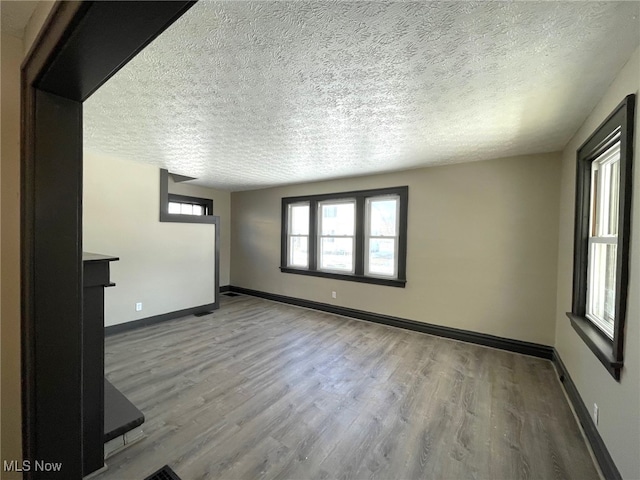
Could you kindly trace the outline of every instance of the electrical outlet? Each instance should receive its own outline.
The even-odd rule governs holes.
[[[143,303],[139,302],[137,303],[136,303],[135,307],[136,311],[142,311],[142,304]]]
[[[332,291],[331,294],[333,299],[336,299],[337,297],[337,293],[336,291]]]
[[[595,403],[594,402],[593,409],[593,417],[594,423],[597,427],[598,424],[599,414],[599,409],[597,404]]]

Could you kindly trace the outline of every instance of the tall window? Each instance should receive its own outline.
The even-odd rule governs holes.
[[[295,267],[308,267],[309,230],[309,203],[293,204],[289,205],[288,215],[289,221],[288,229],[289,233],[288,240],[288,260],[287,265]]]
[[[281,268],[283,272],[403,287],[406,282],[406,235],[408,187],[391,188],[300,197],[284,198],[282,206],[282,257]]]
[[[354,255],[355,249],[355,221],[356,203],[354,199],[346,200],[330,200],[318,203],[319,213],[319,250],[318,266],[319,270],[353,273],[355,269]]]
[[[628,265],[632,179],[632,171],[635,95],[629,95],[579,149],[577,156],[575,237],[574,246],[574,273],[572,311],[568,313],[572,326],[614,378],[619,379],[623,363],[624,327],[627,303]]]
[[[591,162],[591,197],[588,257],[587,304],[586,315],[609,338],[613,340],[615,316],[615,296],[616,264],[618,240],[618,229],[620,146],[618,131],[615,143],[607,150]]]
[[[397,273],[398,246],[399,228],[398,222],[399,218],[400,198],[396,195],[366,198],[366,243],[365,248],[366,252],[365,275],[372,275],[396,277]]]

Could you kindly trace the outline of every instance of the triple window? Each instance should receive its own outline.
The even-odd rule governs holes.
[[[283,198],[282,271],[287,272],[403,287],[406,282],[406,229],[408,187],[361,191],[324,195]]]

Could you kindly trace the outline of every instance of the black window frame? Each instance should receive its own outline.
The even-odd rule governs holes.
[[[168,193],[169,173],[166,169],[160,169],[160,214],[159,218],[160,222],[187,223],[194,223],[215,224],[217,221],[217,217],[213,215],[213,200],[204,198],[172,194]],[[203,206],[206,210],[206,215],[173,214],[168,212],[170,199],[175,199],[180,203],[189,203]]]
[[[208,216],[213,215],[213,200],[211,199],[190,196],[168,193],[168,203],[188,204],[202,207],[204,212],[203,216]]]
[[[407,229],[408,203],[408,186],[395,187],[323,194],[288,197],[282,198],[281,225],[281,257],[280,268],[281,272],[295,274],[374,284],[404,288],[406,284]],[[317,217],[318,203],[329,200],[345,200],[355,198],[356,208],[355,241],[355,272],[351,274],[324,271],[317,268],[317,253],[318,221]],[[366,199],[387,195],[397,195],[400,199],[398,226],[398,255],[397,278],[387,278],[375,276],[368,276],[364,274],[365,250]],[[308,268],[291,267],[287,265],[288,251],[288,219],[289,205],[309,202]]]
[[[629,245],[631,229],[632,172],[634,144],[635,93],[626,97],[582,145],[577,152],[573,279],[572,311],[567,313],[573,328],[614,378],[619,381],[624,363],[623,347],[627,305],[629,269]],[[597,327],[586,316],[588,269],[588,250],[591,198],[591,170],[592,162],[619,140],[615,138],[620,131],[620,165],[618,239],[616,270],[616,283],[615,318],[613,340]]]

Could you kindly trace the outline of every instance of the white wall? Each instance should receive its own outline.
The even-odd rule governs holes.
[[[220,217],[219,225],[220,231],[220,273],[219,286],[226,286],[230,284],[230,255],[231,233],[231,195],[229,191],[225,191],[197,186],[186,183],[175,183],[169,175],[169,185],[168,189],[169,193],[213,199],[213,214]]]
[[[232,285],[462,329],[553,346],[554,341],[559,178],[560,160],[558,153],[529,156],[419,169],[394,173],[236,193],[232,193]],[[406,289],[283,273],[279,272],[281,197],[397,186],[409,185],[407,277]],[[331,299],[331,291],[337,291],[337,299]]]
[[[118,256],[120,261],[111,263],[111,278],[117,285],[105,291],[105,325],[115,325],[143,318],[213,303],[217,295],[214,291],[215,253],[215,225],[159,222],[159,183],[160,173],[157,167],[92,153],[85,151],[84,160],[83,224],[83,251]],[[143,310],[136,313],[134,305],[142,301]]]
[[[599,407],[599,421],[598,430],[623,477],[627,479],[640,479],[640,189],[640,124],[636,113],[634,172],[629,293],[624,351],[625,363],[620,382],[615,381],[573,329],[565,313],[571,310],[573,254],[573,227],[574,223],[576,150],[623,99],[628,94],[637,93],[640,88],[640,50],[637,50],[609,88],[604,96],[564,150],[562,160],[561,199],[559,233],[558,289],[556,319],[556,347],[588,409],[596,402]]]

